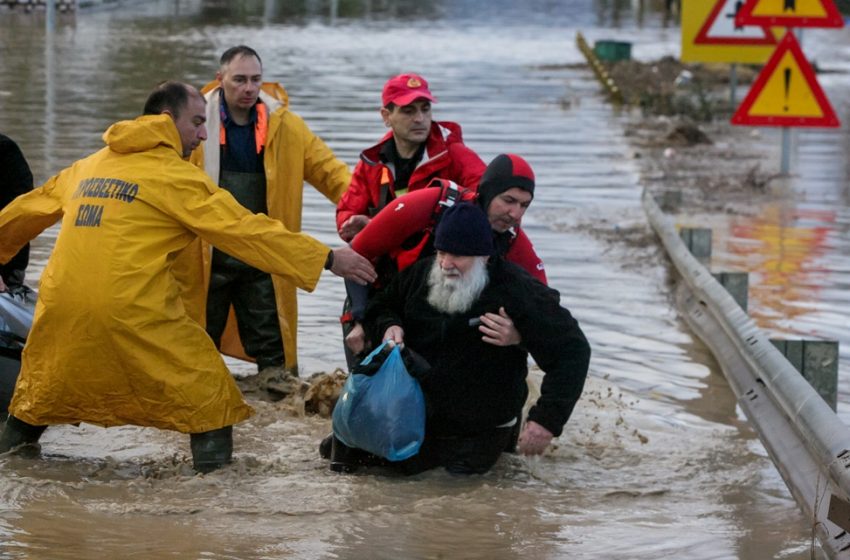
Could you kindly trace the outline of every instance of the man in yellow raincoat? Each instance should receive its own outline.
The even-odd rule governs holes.
[[[216,79],[201,90],[207,101],[207,120],[211,135],[192,156],[192,162],[202,166],[209,175],[249,210],[266,214],[283,222],[290,231],[301,231],[303,184],[308,182],[333,203],[337,203],[350,182],[349,166],[336,158],[330,148],[289,107],[286,91],[278,84],[262,82],[262,63],[257,51],[242,44],[225,50],[221,57]],[[200,258],[195,257],[207,289],[205,325],[208,333],[225,354],[256,361],[261,385],[274,398],[281,398],[299,386],[297,362],[297,305],[295,283],[281,275],[271,276],[233,257],[222,247],[203,246]]]
[[[59,220],[63,221],[53,252],[42,275],[34,319],[5,429],[0,437],[0,453],[22,445],[35,444],[47,425],[86,422],[107,427],[128,424],[176,430],[190,435],[194,467],[204,473],[231,461],[233,425],[254,413],[244,401],[220,355],[202,326],[189,315],[183,296],[187,289],[172,266],[178,254],[200,237],[255,267],[275,273],[301,289],[313,290],[324,267],[341,276],[365,282],[375,279],[371,264],[348,248],[332,249],[305,234],[290,232],[277,220],[250,212],[184,158],[206,137],[205,102],[197,90],[179,82],[165,82],[152,93],[145,106],[145,116],[112,125],[103,136],[107,147],[71,165],[30,193],[17,198],[0,213],[0,263],[7,261],[22,245]]]

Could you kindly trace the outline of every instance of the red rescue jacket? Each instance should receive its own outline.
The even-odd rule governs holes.
[[[413,192],[428,186],[433,179],[438,178],[447,179],[474,191],[477,187],[486,166],[477,154],[463,144],[460,125],[452,122],[432,122],[431,129],[423,158],[411,175],[408,184],[408,192]],[[391,168],[381,161],[380,154],[382,146],[393,138],[391,130],[375,145],[361,153],[360,159],[355,168],[349,187],[338,204],[336,217],[338,231],[346,220],[355,215],[372,215],[396,197],[393,183],[394,177]],[[382,198],[382,187],[385,194]]]

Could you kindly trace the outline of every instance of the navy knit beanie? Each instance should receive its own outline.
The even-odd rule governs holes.
[[[500,154],[490,162],[482,176],[478,190],[479,196],[478,200],[482,209],[487,210],[492,199],[508,189],[516,187],[529,192],[533,198],[535,185],[535,177],[530,165],[520,156],[513,154]]]
[[[443,211],[436,229],[434,246],[436,250],[463,256],[490,256],[493,252],[493,233],[486,214],[478,207],[469,203],[458,203]]]

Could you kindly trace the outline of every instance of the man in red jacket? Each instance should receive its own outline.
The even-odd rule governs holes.
[[[477,193],[457,186],[445,180],[434,180],[428,188],[412,193],[392,202],[382,211],[352,240],[351,245],[355,251],[373,261],[387,255],[394,264],[382,276],[381,282],[386,285],[395,270],[400,271],[417,261],[434,253],[433,232],[441,218],[443,209],[464,201],[477,201],[478,205],[486,214],[491,227],[496,254],[519,266],[543,284],[548,284],[543,263],[520,225],[525,212],[533,200],[535,185],[535,177],[532,169],[525,159],[515,154],[499,154],[487,167],[481,179]],[[348,290],[352,305],[342,320],[352,325],[345,337],[346,346],[353,360],[368,348],[362,321],[369,290],[351,285]],[[479,330],[491,344],[508,345],[519,343],[520,339],[508,314],[502,312],[485,317]]]
[[[521,221],[534,196],[535,177],[532,169],[525,159],[515,154],[500,154],[487,166],[476,192],[443,180],[434,180],[427,188],[392,202],[380,213],[352,240],[351,245],[358,253],[373,261],[384,255],[389,255],[399,271],[421,258],[433,253],[433,231],[440,217],[442,209],[463,201],[475,201],[487,215],[492,229],[497,254],[518,265],[542,283],[548,284],[543,263],[521,226]]]
[[[457,123],[432,121],[431,104],[437,101],[430,91],[426,80],[419,75],[407,73],[396,76],[387,81],[383,88],[381,115],[385,125],[391,129],[377,144],[362,152],[348,189],[337,206],[337,227],[342,240],[349,241],[368,223],[372,216],[390,201],[403,194],[426,187],[435,178],[449,179],[467,188],[475,190],[485,169],[484,161],[463,143],[461,129]]]

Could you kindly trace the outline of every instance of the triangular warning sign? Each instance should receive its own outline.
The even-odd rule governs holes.
[[[740,125],[839,127],[840,123],[833,109],[817,81],[813,69],[804,56],[797,40],[792,32],[787,32],[756,79],[747,95],[731,119],[732,124]]]
[[[738,12],[735,20],[738,25],[761,25],[795,27],[828,27],[839,28],[844,26],[843,18],[832,0],[747,0]]]
[[[736,15],[742,4],[741,0],[716,0],[715,6],[703,24],[694,40],[694,44],[729,45],[769,45],[776,44],[776,39],[767,27],[763,26],[743,25],[737,25]]]

